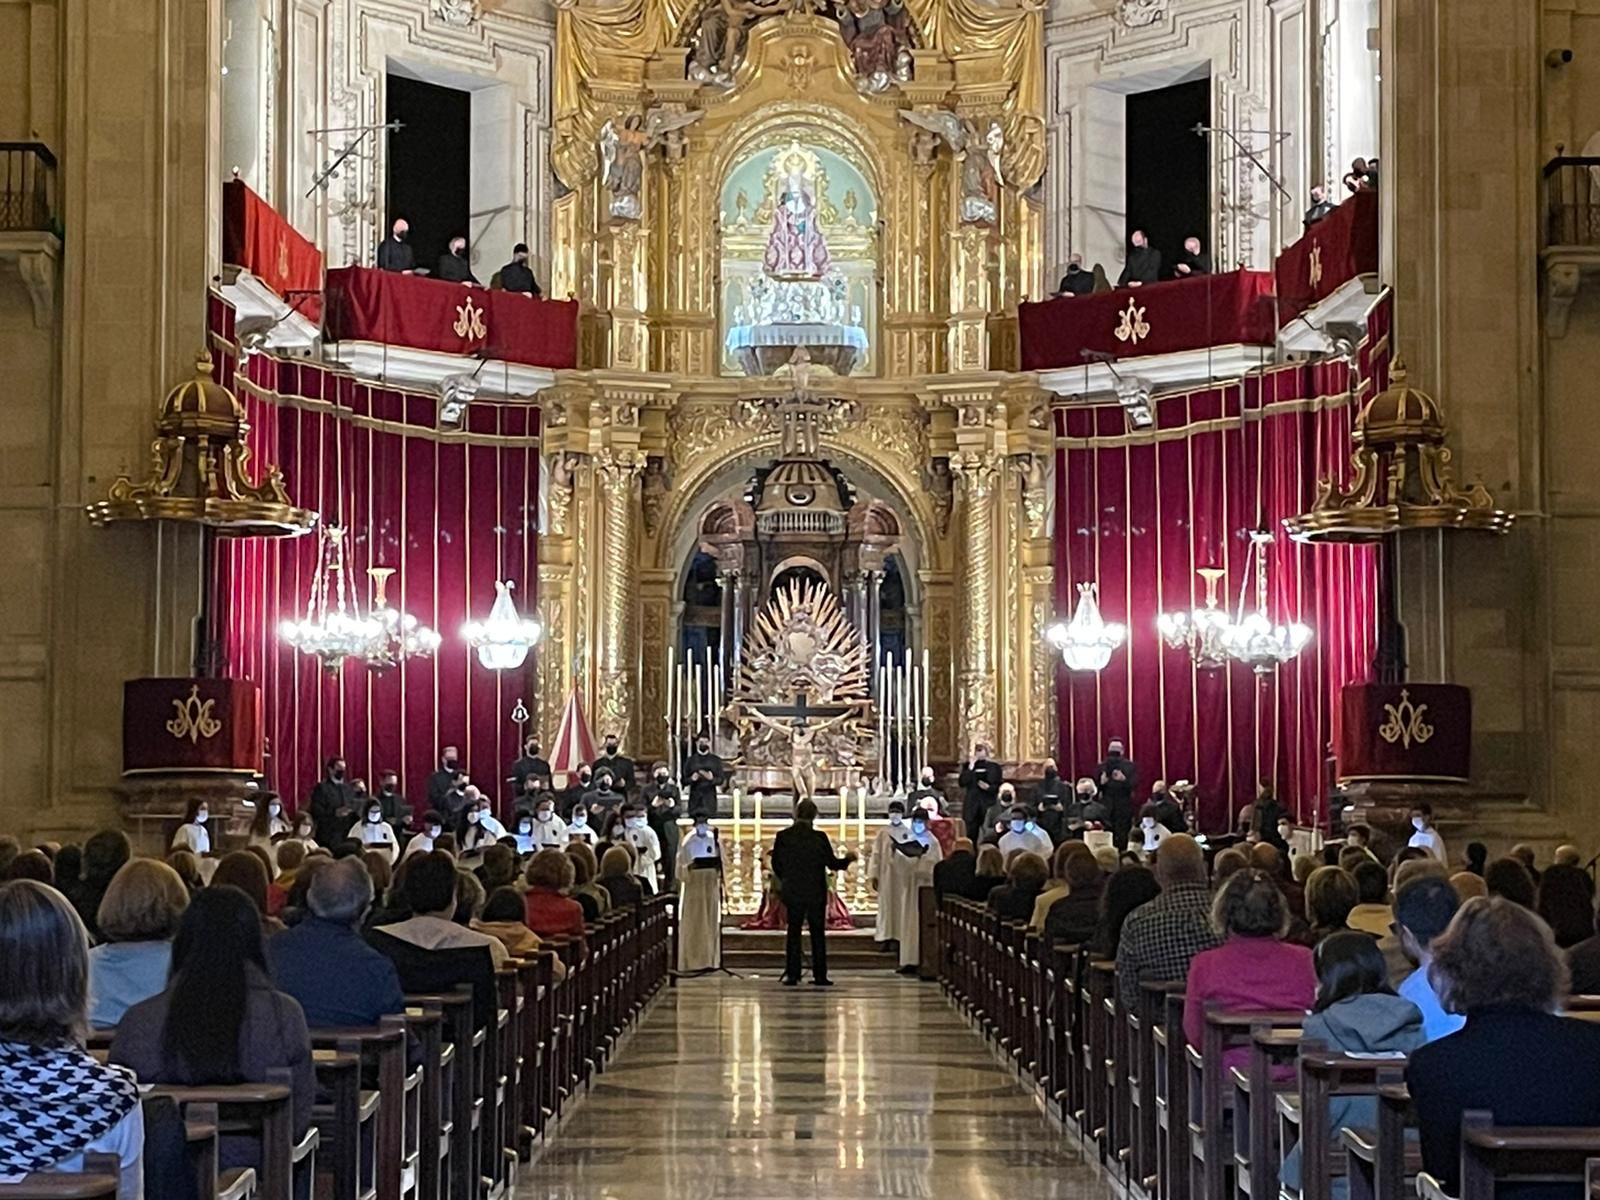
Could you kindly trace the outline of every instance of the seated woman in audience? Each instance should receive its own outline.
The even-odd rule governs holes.
[[[1550,927],[1558,947],[1564,950],[1575,946],[1592,935],[1594,928],[1594,880],[1579,867],[1557,864],[1544,870],[1538,885],[1536,910]]]
[[[1424,1168],[1451,1194],[1459,1194],[1460,1130],[1464,1111],[1488,1111],[1495,1126],[1600,1126],[1600,1025],[1556,1015],[1567,998],[1568,971],[1547,926],[1535,913],[1508,898],[1494,896],[1466,901],[1444,934],[1432,943],[1431,979],[1446,1009],[1466,1016],[1464,1028],[1413,1052],[1406,1078],[1418,1119]],[[1501,1188],[1500,1196],[1515,1195],[1523,1189]],[[1582,1190],[1575,1184],[1567,1191],[1576,1198]]]
[[[1529,870],[1517,859],[1506,857],[1495,860],[1488,865],[1483,878],[1489,897],[1502,897],[1533,911],[1537,902],[1537,886]]]
[[[1488,893],[1487,887],[1482,875],[1464,871],[1451,875],[1448,881],[1462,902],[1479,897],[1487,897]]]
[[[291,834],[293,827],[284,815],[281,798],[275,793],[267,792],[257,796],[248,837],[250,845],[260,845],[271,848]]]
[[[464,879],[481,889],[470,875],[461,871],[452,857],[440,851],[432,851],[406,860],[403,883],[404,901],[412,915],[405,920],[383,926],[378,932],[427,950],[488,947],[495,968],[503,966],[509,957],[499,940],[466,927],[466,923],[458,920],[464,897],[470,912],[472,898]]]
[[[1098,929],[1102,910],[1102,900],[1108,877],[1093,854],[1086,851],[1080,855],[1072,855],[1064,864],[1069,894],[1053,906],[1044,924],[1044,935],[1054,941],[1063,941],[1078,945],[1090,943]]]
[[[528,887],[525,897],[525,922],[529,929],[542,938],[569,937],[583,938],[585,931],[584,911],[577,901],[565,894],[572,886],[575,878],[574,859],[566,852],[553,849],[538,851],[530,860],[525,876]]]
[[[565,853],[570,857],[574,870],[574,882],[567,893],[582,906],[585,922],[593,922],[612,910],[611,895],[595,881],[599,870],[599,863],[593,846],[587,842],[575,841],[565,846]]]
[[[533,958],[541,948],[540,938],[525,924],[526,908],[523,894],[513,886],[501,886],[488,896],[480,918],[473,920],[471,928],[499,939],[514,958]],[[555,964],[555,978],[559,980],[565,977],[566,969],[558,955]]]
[[[483,885],[472,871],[458,865],[456,884],[456,905],[453,919],[455,924],[471,929],[475,920],[480,915],[487,900],[487,893]]]
[[[977,902],[986,902],[993,891],[1007,882],[1004,859],[996,845],[981,845],[977,854],[974,877],[966,894],[967,899]]]
[[[1081,840],[1069,840],[1061,843],[1050,858],[1050,877],[1035,903],[1033,914],[1028,925],[1029,932],[1038,933],[1043,930],[1046,918],[1051,907],[1069,894],[1070,888],[1066,875],[1066,862],[1075,855],[1081,855],[1092,859],[1093,855]]]
[[[296,838],[290,838],[276,844],[274,855],[277,872],[269,886],[268,909],[270,915],[279,916],[288,903],[288,896],[294,885],[297,875],[307,858],[307,846]]]
[[[212,854],[212,838],[209,826],[209,802],[203,798],[192,798],[188,804],[184,823],[178,827],[170,845],[172,850],[187,849],[202,857]]]
[[[518,855],[514,843],[504,839],[484,849],[481,863],[474,871],[487,894],[500,887],[514,886],[519,875]]]
[[[617,844],[607,848],[600,861],[599,885],[610,895],[614,908],[619,909],[637,907],[644,900],[644,890],[640,882],[633,874],[633,859],[626,844]]]
[[[176,849],[169,852],[167,862],[178,875],[192,895],[205,885],[198,856],[192,851],[187,849]]]
[[[224,856],[218,863],[211,880],[211,886],[234,886],[248,896],[261,918],[263,934],[269,936],[285,929],[284,923],[268,913],[270,881],[269,874],[258,858],[248,851],[234,851]]]
[[[67,899],[53,888],[33,881],[15,881],[0,887],[0,1044],[0,1184],[37,1172],[82,1170],[84,1153],[110,1154],[118,1160],[118,1200],[142,1200],[144,1125],[136,1083],[127,1071],[100,1064],[84,1050],[89,967],[87,933]]]
[[[1043,889],[1048,875],[1048,868],[1043,857],[1031,851],[1020,851],[1011,860],[1007,882],[989,893],[987,907],[1003,919],[1026,922],[1031,916],[1035,902]],[[1073,883],[1075,877],[1069,877],[1069,883]]]
[[[129,1009],[119,1024],[110,1051],[110,1062],[132,1068],[142,1084],[223,1085],[264,1082],[271,1068],[288,1068],[292,1077],[292,1135],[298,1142],[309,1126],[316,1087],[307,1025],[299,1003],[273,987],[264,951],[259,910],[244,893],[229,885],[207,888],[192,899],[174,943],[171,981],[164,992]],[[249,1137],[224,1136],[219,1147],[222,1167],[258,1166],[260,1143]]]
[[[1117,954],[1125,921],[1131,913],[1160,894],[1161,888],[1153,871],[1140,863],[1125,867],[1109,878],[1103,893],[1099,923],[1090,944],[1096,954],[1103,958],[1115,960]]]
[[[1351,873],[1339,867],[1323,866],[1313,872],[1305,886],[1306,928],[1303,935],[1291,938],[1300,944],[1313,947],[1332,934],[1346,930],[1348,919],[1358,900],[1357,884]]]
[[[1324,1050],[1366,1056],[1386,1055],[1403,1058],[1424,1043],[1423,1016],[1415,1004],[1396,995],[1388,983],[1387,965],[1375,939],[1367,932],[1350,930],[1333,933],[1318,944],[1314,954],[1318,985],[1312,1013],[1303,1024],[1302,1047],[1317,1043]],[[1376,1096],[1334,1097],[1329,1104],[1329,1133],[1335,1136],[1344,1127],[1371,1128],[1377,1125],[1378,1109]],[[1300,1169],[1301,1147],[1296,1145],[1283,1162],[1281,1178],[1285,1187],[1296,1192],[1301,1186]]]
[[[98,918],[104,942],[89,950],[89,1023],[96,1028],[115,1027],[129,1007],[160,993],[168,983],[173,940],[191,897],[173,868],[155,859],[134,859],[116,874],[102,901]]]
[[[1217,893],[1212,910],[1213,925],[1224,944],[1196,955],[1190,966],[1185,995],[1184,1030],[1190,1045],[1201,1046],[1207,1008],[1239,1012],[1304,1011],[1315,1001],[1316,979],[1311,950],[1282,940],[1289,923],[1288,905],[1274,878],[1259,870],[1248,869],[1234,873]],[[1226,1069],[1247,1061],[1248,1049],[1230,1051],[1223,1064]]]
[[[52,862],[48,855],[37,848],[20,853],[13,859],[6,872],[6,880],[29,880],[53,886],[54,874]]]
[[[317,848],[318,844],[315,838],[316,825],[315,820],[309,810],[303,809],[296,814],[292,836],[303,844],[308,851]]]
[[[1220,889],[1226,881],[1236,873],[1249,867],[1250,861],[1248,854],[1240,847],[1229,847],[1216,854],[1212,864],[1212,878],[1214,887]]]

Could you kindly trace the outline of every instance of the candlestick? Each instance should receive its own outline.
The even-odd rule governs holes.
[[[672,682],[674,678],[675,646],[667,645],[667,664],[665,677],[667,689],[665,721],[667,728],[667,759],[670,771],[674,772],[674,778],[682,778],[678,771],[677,754],[677,744],[673,721],[673,691]]]
[[[762,842],[763,820],[763,807],[764,795],[762,791],[756,789],[753,793],[753,837],[755,845],[760,846]]]
[[[863,853],[865,852],[866,838],[866,830],[867,790],[864,786],[857,788],[857,842]],[[843,802],[841,798],[841,809],[843,809]]]
[[[742,806],[743,796],[742,789],[735,786],[732,792],[733,812],[733,836],[736,845],[740,843],[742,829]]]

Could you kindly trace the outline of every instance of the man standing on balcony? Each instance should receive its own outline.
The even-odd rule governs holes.
[[[406,239],[409,232],[409,223],[403,218],[397,218],[392,225],[392,235],[381,243],[377,251],[377,267],[381,270],[410,274],[414,268],[414,254],[413,249]]]
[[[496,274],[501,288],[506,291],[530,295],[537,299],[543,294],[529,265],[529,247],[523,243],[518,243],[514,248],[512,260],[500,269]],[[495,286],[492,279],[491,286]]]
[[[459,235],[450,239],[448,252],[440,256],[436,278],[446,282],[457,282],[466,285],[480,285],[472,271],[467,254],[467,243],[465,238]]]
[[[1131,232],[1130,246],[1124,268],[1118,280],[1118,287],[1133,287],[1156,282],[1160,277],[1161,253],[1149,244],[1145,232],[1137,228]]]
[[[1202,243],[1198,237],[1191,236],[1185,240],[1183,253],[1179,255],[1174,270],[1176,275],[1181,278],[1212,274],[1212,261],[1210,256],[1202,251]]]

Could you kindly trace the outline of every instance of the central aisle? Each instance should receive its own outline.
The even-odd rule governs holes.
[[[1045,1121],[1032,1098],[1016,1085],[932,985],[864,972],[829,989],[780,987],[776,981],[719,977],[688,981],[668,991],[535,1166],[520,1171],[516,1200],[701,1200],[851,1200],[881,1197],[924,1197],[939,1200],[1087,1200],[1108,1195],[1106,1186],[1068,1140]]]

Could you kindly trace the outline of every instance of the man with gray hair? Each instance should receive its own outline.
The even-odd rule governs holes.
[[[375,895],[372,880],[361,857],[352,856],[333,862],[315,874],[306,899],[311,914],[294,927],[268,940],[266,950],[275,986],[298,1001],[311,1028],[372,1026],[384,1015],[404,1012],[404,998],[394,963],[364,941],[360,928]]]
[[[1211,921],[1211,900],[1204,854],[1196,840],[1188,834],[1171,834],[1162,841],[1156,853],[1155,870],[1163,891],[1157,897],[1134,910],[1126,919],[1116,955],[1116,980],[1122,1004],[1130,1011],[1136,1011],[1142,983],[1185,981],[1191,960],[1197,954],[1221,943]]]

